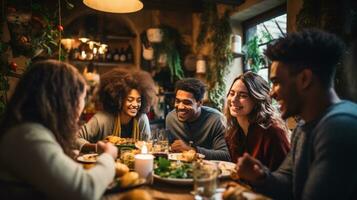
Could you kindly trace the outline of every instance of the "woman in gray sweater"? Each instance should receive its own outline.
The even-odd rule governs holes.
[[[98,143],[103,153],[98,158],[97,165],[89,170],[84,170],[81,164],[74,161],[71,147],[73,147],[75,135],[78,129],[79,116],[83,109],[84,105],[86,82],[73,66],[53,60],[48,60],[33,64],[19,82],[6,110],[0,125],[0,199],[99,199],[113,179],[115,173],[114,160],[117,155],[117,148],[110,144]]]
[[[146,114],[149,110],[156,96],[155,90],[155,86],[150,74],[146,72],[138,70],[130,71],[124,68],[116,68],[106,73],[101,76],[99,92],[100,100],[104,110],[96,113],[87,123],[83,125],[77,140],[77,148],[83,152],[94,151],[96,150],[96,142],[101,140],[110,135],[118,136],[124,138],[133,138],[136,140],[141,140],[151,136],[150,126],[148,118]]]

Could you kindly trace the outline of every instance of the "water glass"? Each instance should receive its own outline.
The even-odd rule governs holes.
[[[164,129],[159,129],[155,131],[154,140],[154,152],[163,152],[168,153],[169,145],[169,143],[167,133]]]
[[[217,185],[217,179],[219,171],[218,166],[214,163],[207,162],[203,161],[198,161],[193,164],[193,173],[194,189],[195,199],[212,200],[216,191]]]

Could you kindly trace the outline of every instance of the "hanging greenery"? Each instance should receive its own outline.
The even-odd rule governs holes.
[[[206,41],[207,43],[208,35],[208,34],[214,22],[216,22],[218,17],[217,15],[216,4],[215,4],[211,1],[207,1],[203,6],[203,10],[204,10],[200,17],[200,32],[197,38],[197,45],[196,49],[199,50]]]
[[[5,22],[9,29],[10,37],[11,37],[10,41],[0,41],[0,52],[2,53],[0,59],[0,118],[1,118],[6,106],[7,100],[7,92],[9,88],[8,76],[21,77],[18,73],[16,62],[9,62],[9,56],[7,52],[11,51],[14,57],[20,56],[24,56],[31,59],[26,65],[30,65],[31,60],[39,56],[46,58],[50,58],[56,53],[60,54],[59,59],[62,59],[63,52],[61,49],[57,50],[58,45],[60,41],[60,33],[64,30],[60,23],[58,23],[58,16],[60,9],[50,10],[45,6],[41,0],[22,1],[16,0],[3,1],[1,13],[0,32],[0,38],[2,38],[3,32],[2,28]],[[65,0],[65,6],[69,9],[73,8],[73,4]],[[60,0],[58,2],[58,7],[63,6]]]
[[[265,44],[269,44],[273,39],[271,35],[267,32],[264,31],[260,33],[263,35],[260,37],[257,35],[253,36],[243,47],[243,51],[245,55],[245,64],[248,65],[253,72],[258,73],[258,72],[261,68],[265,66],[265,57],[263,53],[260,49],[260,45]]]
[[[225,90],[226,86],[224,78],[229,72],[228,68],[231,63],[233,59],[233,56],[230,49],[231,37],[232,32],[229,20],[230,14],[230,10],[226,10],[222,17],[219,18],[217,11],[216,4],[211,1],[207,1],[205,5],[206,9],[204,11],[201,16],[200,33],[197,39],[197,48],[199,49],[205,44],[211,44],[213,49],[212,54],[207,56],[209,61],[206,76],[209,86],[208,95],[211,105],[217,109],[222,110],[224,102]]]
[[[230,39],[232,31],[230,26],[229,19],[229,11],[226,11],[223,17],[218,20],[215,26],[213,26],[213,34],[211,39],[213,43],[213,54],[211,59],[211,63],[209,65],[207,76],[208,80],[212,83],[210,85],[211,87],[209,93],[209,98],[219,110],[222,110],[224,103],[225,90],[226,86],[224,78],[229,72],[228,68],[234,58],[230,49]]]
[[[171,77],[171,82],[174,82],[175,80],[184,78],[184,72],[182,68],[182,66],[180,52],[184,50],[185,46],[182,41],[183,41],[182,37],[178,30],[174,28],[167,25],[160,25],[159,27],[163,32],[163,37],[161,42],[159,43],[154,43],[152,44],[154,51],[154,56],[156,61],[158,61],[160,57],[166,55],[167,63],[168,68],[169,66]]]

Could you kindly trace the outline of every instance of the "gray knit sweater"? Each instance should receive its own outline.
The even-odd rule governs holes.
[[[191,140],[199,153],[205,155],[205,159],[212,160],[225,160],[229,162],[230,158],[227,146],[224,137],[225,127],[225,123],[224,116],[219,111],[202,105],[201,109],[201,113],[198,119],[192,122],[182,122],[178,120],[177,115],[175,110],[171,111],[168,115],[166,119],[166,128],[168,128],[170,144],[176,139],[180,139],[184,141],[188,144]]]

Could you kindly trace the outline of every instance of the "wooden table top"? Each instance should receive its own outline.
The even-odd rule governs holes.
[[[152,199],[162,200],[166,200],[164,199],[171,200],[194,200],[194,195],[190,193],[193,191],[193,185],[178,185],[172,184],[156,181],[151,185],[149,185],[141,187],[139,188],[145,190],[154,198]],[[120,199],[120,197],[125,193],[116,193],[112,194],[106,195],[102,198],[105,200],[109,200]],[[225,187],[230,180],[226,179],[224,180],[219,180],[219,184],[218,188],[225,188]],[[221,198],[221,194],[217,194],[215,199],[220,200]]]

